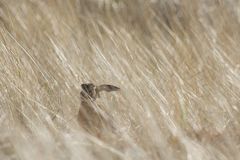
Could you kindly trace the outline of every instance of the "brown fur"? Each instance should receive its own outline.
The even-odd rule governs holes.
[[[97,98],[98,96],[99,98],[99,92],[102,91],[107,91],[107,92],[119,90],[119,88],[111,85],[105,85],[95,86],[94,84],[90,83],[86,84],[81,84],[82,90],[80,94],[81,94],[81,106],[78,113],[78,120],[81,127],[86,131],[90,133],[97,133],[98,136],[102,130],[103,129],[109,128],[109,126],[111,126],[107,116],[102,112],[101,111],[99,107],[95,102]]]

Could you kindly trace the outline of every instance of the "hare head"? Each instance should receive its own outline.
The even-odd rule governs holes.
[[[100,97],[100,92],[103,91],[111,92],[112,91],[116,91],[120,89],[121,88],[112,85],[104,84],[97,86],[93,85],[95,84],[89,83],[84,83],[86,84],[81,84],[82,89],[81,93],[81,97],[82,96],[86,99],[90,99],[94,101],[95,100]]]

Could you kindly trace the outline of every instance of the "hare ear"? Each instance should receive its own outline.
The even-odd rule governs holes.
[[[97,86],[97,88],[98,92],[105,91],[109,92],[114,91],[120,90],[120,88],[112,85],[102,84],[104,85]]]
[[[81,88],[86,91],[92,90],[91,89],[95,86],[91,83],[83,83],[82,85],[81,83]]]
[[[81,84],[81,88],[84,90],[87,90],[88,86],[88,84]]]

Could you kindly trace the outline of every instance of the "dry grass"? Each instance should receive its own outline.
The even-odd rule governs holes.
[[[24,160],[41,159],[81,159],[85,160],[96,159],[120,159],[191,160],[240,160],[240,14],[239,10],[240,2],[236,0],[184,0],[180,1],[154,0],[150,1],[136,0],[27,0],[0,0],[0,154],[0,159],[20,159]],[[85,82],[104,83],[113,84],[121,88],[121,92],[110,94],[103,94],[97,103],[103,105],[103,111],[111,115],[112,120],[117,128],[117,133],[106,132],[103,139],[85,133],[78,124],[76,117],[80,103],[80,84]]]

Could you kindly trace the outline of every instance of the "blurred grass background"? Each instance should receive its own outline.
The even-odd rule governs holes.
[[[135,159],[171,160],[175,159],[202,160],[240,160],[240,50],[239,46],[240,38],[240,2],[236,0],[225,1],[221,0],[148,0],[50,0],[46,1],[32,0],[0,0],[0,159],[22,159],[27,160],[36,159]],[[105,133],[107,138],[103,140],[91,135],[86,134],[77,123],[76,115],[80,106],[80,83],[92,82],[96,84],[108,83],[121,87],[121,92],[110,94],[103,94],[97,103],[103,106],[104,111],[112,116],[119,134]]]

